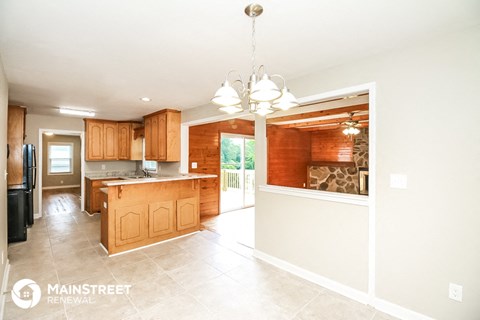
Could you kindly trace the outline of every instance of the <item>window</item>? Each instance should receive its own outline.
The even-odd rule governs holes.
[[[143,158],[142,169],[145,169],[152,173],[157,173],[157,162],[155,161],[151,161],[145,160],[145,138],[143,141]]]
[[[65,174],[73,174],[73,143],[59,143],[50,142],[48,145],[48,175]]]

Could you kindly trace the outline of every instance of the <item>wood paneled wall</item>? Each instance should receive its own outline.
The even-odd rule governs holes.
[[[225,121],[189,127],[189,171],[195,173],[204,173],[215,174],[219,177],[212,179],[202,179],[200,187],[200,216],[213,215],[218,215],[220,212],[220,139],[221,133],[230,133],[254,136],[254,122],[245,120],[235,119]],[[192,170],[191,166],[191,162],[197,162],[197,168]]]
[[[353,141],[344,135],[342,129],[326,130],[316,131],[311,133],[311,162],[353,162]]]
[[[303,188],[307,182],[307,166],[311,160],[310,150],[311,148],[311,136],[310,132],[303,132],[296,129],[283,129],[270,124],[267,128],[267,146],[268,150],[267,163],[267,180],[268,184],[283,186]]]

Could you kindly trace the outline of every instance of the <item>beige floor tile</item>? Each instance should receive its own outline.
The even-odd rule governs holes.
[[[36,319],[64,319],[61,314],[64,313],[64,308],[63,304],[53,304],[48,302],[46,297],[42,296],[40,302],[34,307],[30,309],[22,309],[15,305],[14,301],[7,301],[5,304],[5,309],[4,318],[10,320],[23,320]]]
[[[173,252],[167,255],[159,256],[152,258],[154,262],[158,264],[162,269],[166,271],[170,271],[184,266],[195,261],[195,257],[189,253],[182,249],[182,250],[177,252]]]
[[[57,274],[52,264],[38,264],[34,265],[24,264],[19,267],[12,266],[10,272],[7,287],[8,290],[11,290],[14,284],[18,281],[22,279],[30,279],[36,282],[41,288],[43,293],[47,288],[47,284],[58,284],[58,279]],[[7,297],[8,300],[8,294]]]
[[[372,308],[336,294],[332,293],[322,293],[305,307],[297,316],[294,320],[371,320],[375,312]]]
[[[215,268],[223,272],[227,272],[237,267],[243,263],[247,263],[246,258],[230,251],[224,251],[215,254],[204,259],[203,260]]]
[[[93,263],[99,263],[101,266],[103,262],[102,259],[94,248],[90,247],[85,249],[70,251],[72,252],[65,252],[61,257],[55,257],[54,262],[57,268],[63,268],[67,266],[76,265],[80,266],[84,264]]]
[[[281,274],[279,273],[267,281],[258,285],[246,288],[246,290],[254,296],[256,301],[270,302],[278,306],[290,319],[298,312],[308,303],[318,296],[324,290],[320,287],[306,282],[288,274]]]
[[[65,263],[61,265],[57,266],[57,271],[59,279],[61,284],[68,284],[73,282],[84,281],[91,278],[100,277],[107,277],[111,275],[110,271],[107,268],[104,264],[101,258],[97,261],[88,261],[88,260],[83,263],[78,263],[78,261],[75,261],[69,264]]]
[[[208,241],[205,243],[194,243],[190,244],[186,247],[182,248],[188,252],[197,259],[203,259],[221,252],[226,252],[227,250],[218,245]]]
[[[130,264],[139,262],[148,258],[141,250],[134,251],[114,256],[107,256],[103,250],[99,247],[102,251],[105,254],[103,258],[104,262],[107,267],[123,267]]]
[[[126,265],[117,265],[109,268],[116,280],[121,284],[131,284],[141,282],[147,280],[154,280],[161,276],[165,273],[161,267],[160,267],[150,259],[145,257],[146,258],[135,263],[131,263]]]
[[[155,257],[168,255],[177,253],[183,251],[180,247],[171,242],[163,242],[165,243],[160,243],[156,245],[145,248],[141,250],[139,250],[148,256],[153,258]]]
[[[206,230],[202,230],[199,234],[206,239],[209,240],[215,239],[220,237],[221,235],[218,234],[209,230],[205,229]]]
[[[98,319],[123,319],[137,314],[136,310],[128,298],[124,295],[110,295],[106,296],[95,297],[92,301],[92,303],[81,304],[70,308],[66,308],[67,316],[69,320],[77,320],[83,319],[87,320]]]
[[[192,288],[218,276],[222,273],[208,264],[202,261],[197,261],[192,263],[168,272],[167,271],[168,275],[185,288],[188,289]]]
[[[8,248],[8,255],[9,261],[11,265],[30,263],[40,261],[51,261],[53,258],[50,247],[46,247],[38,248],[29,244],[25,244],[25,245]]]
[[[88,239],[77,238],[77,239],[72,240],[63,242],[63,243],[52,244],[51,247],[52,253],[55,259],[56,258],[62,257],[69,254],[74,251],[89,248],[92,246]]]
[[[191,296],[187,294],[180,294],[154,306],[141,313],[142,319],[147,320],[209,320],[214,319],[213,314],[204,306]]]
[[[209,309],[212,313],[223,313],[230,312],[235,309],[239,310],[250,301],[250,297],[246,290],[237,282],[230,278],[224,275],[222,275],[200,285],[187,291],[190,294]]]
[[[130,290],[129,296],[132,301],[139,311],[143,311],[169,298],[176,296],[185,292],[185,289],[177,283],[170,277],[168,275],[164,275],[154,280],[148,280],[134,284]]]
[[[283,271],[270,265],[254,259],[254,261],[246,259],[246,261],[242,261],[242,263],[237,267],[226,273],[228,276],[237,281],[244,286],[247,287],[257,286],[271,281],[280,274],[287,274]]]

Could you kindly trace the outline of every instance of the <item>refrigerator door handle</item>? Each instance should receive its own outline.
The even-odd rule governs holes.
[[[7,160],[9,158],[10,152],[10,147],[8,143],[7,144]]]
[[[33,169],[33,184],[32,189],[35,189],[36,188],[37,170],[35,166]]]

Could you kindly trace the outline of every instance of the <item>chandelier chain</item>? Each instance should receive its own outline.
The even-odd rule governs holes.
[[[255,32],[255,16],[253,16],[252,21],[252,74],[255,74],[255,67],[256,69],[255,62],[256,47]]]

